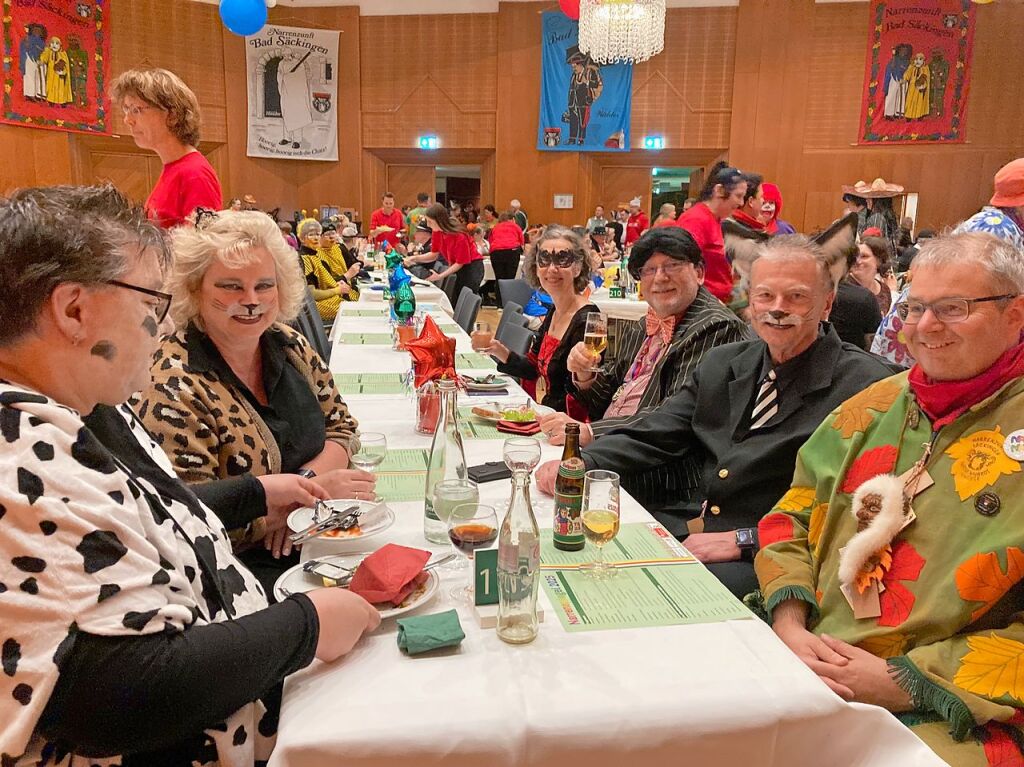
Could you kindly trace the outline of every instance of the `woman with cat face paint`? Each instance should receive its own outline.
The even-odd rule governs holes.
[[[349,458],[356,447],[356,423],[335,387],[329,369],[301,335],[282,323],[294,318],[302,303],[305,287],[299,265],[271,219],[258,212],[226,212],[206,217],[196,229],[178,228],[171,235],[174,262],[167,285],[174,298],[170,311],[179,330],[164,339],[151,365],[152,382],[137,402],[140,416],[165,450],[180,478],[191,484],[253,475],[266,486],[278,474],[299,474],[309,478],[333,498],[374,499],[374,478],[370,473],[349,469]],[[230,532],[237,553],[271,592],[276,577],[295,562],[283,514],[240,520]]]

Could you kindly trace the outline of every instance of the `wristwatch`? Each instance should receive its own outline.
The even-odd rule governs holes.
[[[302,468],[296,472],[296,474],[307,479],[311,479],[316,477],[316,472],[311,469],[307,468]]]
[[[735,531],[735,539],[737,547],[740,549],[740,560],[746,562],[752,562],[755,554],[758,549],[758,536],[756,528],[740,528]]]

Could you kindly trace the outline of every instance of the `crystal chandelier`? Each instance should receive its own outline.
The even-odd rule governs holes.
[[[664,0],[581,0],[579,20],[579,48],[597,62],[603,64],[619,62],[635,63],[645,61],[663,50],[666,5]]]

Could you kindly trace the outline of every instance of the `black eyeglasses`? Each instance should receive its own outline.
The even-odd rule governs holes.
[[[538,248],[536,255],[536,263],[538,267],[545,267],[555,265],[561,268],[569,268],[576,262],[576,258],[572,250],[548,251]]]
[[[130,284],[117,280],[109,280],[105,283],[148,295],[159,299],[160,303],[153,307],[154,314],[158,324],[163,322],[169,310],[172,299],[172,295],[167,293]]]

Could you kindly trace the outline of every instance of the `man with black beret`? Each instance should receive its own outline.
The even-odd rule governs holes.
[[[699,246],[687,231],[677,227],[664,227],[647,231],[632,247],[628,270],[640,283],[649,307],[646,318],[621,326],[615,357],[607,361],[602,373],[591,372],[595,361],[582,342],[573,347],[566,362],[573,379],[573,397],[588,410],[592,422],[581,425],[581,447],[610,430],[637,422],[669,396],[679,391],[705,352],[717,346],[753,337],[746,325],[703,287],[704,265]],[[687,496],[700,481],[700,461],[693,459],[622,477],[624,487],[645,505],[662,506],[666,500]],[[541,419],[541,426],[553,444],[562,444],[565,423],[571,420],[565,413],[553,413]]]

